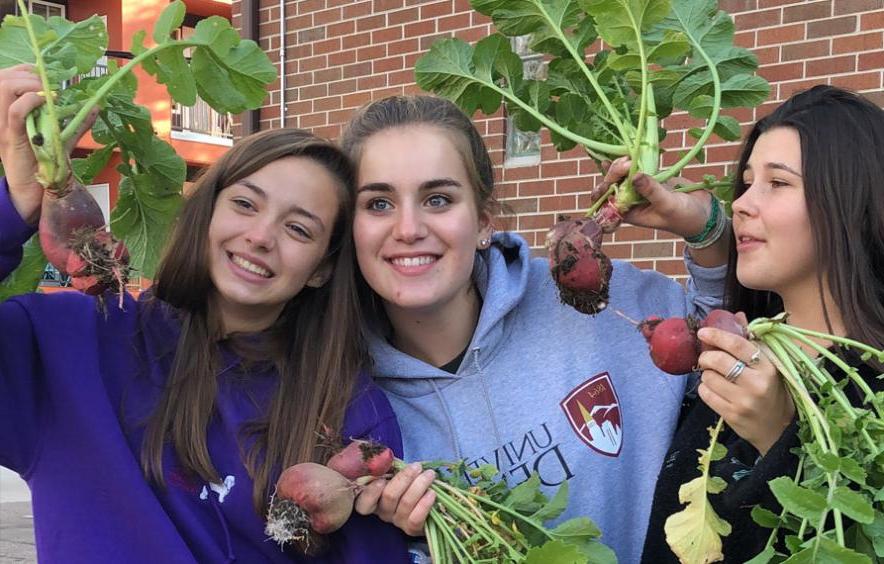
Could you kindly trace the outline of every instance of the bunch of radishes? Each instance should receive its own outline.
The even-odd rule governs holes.
[[[490,466],[468,470],[462,461],[458,463],[424,463],[424,467],[432,467],[442,472],[430,487],[437,497],[425,525],[425,533],[434,563],[441,564],[460,562],[495,562],[506,563],[543,562],[547,564],[586,562],[605,564],[616,561],[613,552],[598,541],[598,528],[586,517],[573,518],[549,530],[542,522],[554,518],[563,510],[567,492],[567,482],[551,501],[540,490],[540,478],[535,475],[511,490],[504,481],[495,478],[498,470]],[[304,553],[310,555],[320,553],[325,545],[323,536],[340,529],[351,516],[356,498],[364,485],[377,477],[393,474],[405,468],[405,463],[394,457],[390,449],[374,442],[354,441],[328,461],[327,465],[304,463],[292,466],[281,474],[269,507],[265,533],[281,545],[293,544]],[[463,480],[468,473],[475,482]]]
[[[321,535],[329,534],[341,528],[351,516],[356,498],[362,486],[373,478],[383,476],[392,470],[394,457],[390,448],[373,442],[357,440],[352,442],[328,460],[326,465],[314,463],[303,463],[292,466],[283,471],[276,484],[276,491],[269,506],[265,533],[282,546],[293,542],[306,554],[310,554],[322,546]]]

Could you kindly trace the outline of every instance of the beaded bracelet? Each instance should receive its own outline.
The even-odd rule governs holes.
[[[706,248],[717,242],[724,232],[729,224],[729,220],[722,210],[721,202],[713,196],[712,201],[712,210],[702,233],[692,237],[685,237],[686,244],[689,248],[698,250]]]

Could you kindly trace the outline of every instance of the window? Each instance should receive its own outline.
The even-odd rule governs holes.
[[[541,138],[539,132],[522,131],[517,128],[511,116],[507,118],[506,157],[504,166],[511,167],[537,165],[540,161],[540,152]],[[545,79],[546,69],[543,54],[534,52],[528,47],[531,35],[525,35],[512,38],[511,42],[513,50],[523,61],[523,78],[528,79]]]
[[[65,17],[65,6],[43,0],[29,0],[28,5],[30,13],[47,18],[53,16]]]

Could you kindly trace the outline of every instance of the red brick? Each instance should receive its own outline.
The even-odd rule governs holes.
[[[810,77],[831,75],[855,71],[856,63],[856,55],[848,55],[810,61],[806,62],[806,77]]]
[[[370,44],[370,34],[364,33],[356,33],[342,38],[342,49],[353,49]]]
[[[328,88],[327,84],[319,84],[317,85],[307,86],[299,89],[298,98],[302,100],[313,99],[328,96]]]
[[[349,108],[359,107],[372,100],[372,97],[370,91],[363,91],[357,92],[343,96],[342,103],[342,107]]]
[[[403,30],[401,26],[397,26],[393,27],[389,27],[372,32],[372,37],[371,42],[375,44],[380,43],[386,43],[402,39],[403,35]]]
[[[776,63],[780,61],[780,48],[776,45],[771,47],[766,47],[753,49],[753,53],[757,58],[759,66]]]
[[[317,12],[313,16],[313,21],[314,25],[326,25],[331,23],[340,21],[342,18],[342,10],[339,8]]]
[[[884,9],[884,2],[881,0],[834,0],[834,15],[840,15],[859,12]]]
[[[550,229],[556,222],[556,216],[553,214],[544,214],[540,215],[527,215],[519,217],[519,229]]]
[[[805,2],[798,5],[785,7],[783,9],[783,23],[802,22],[830,17],[832,14],[832,5],[831,0],[823,0],[825,1]]]
[[[404,37],[417,37],[435,33],[436,29],[436,24],[435,20],[431,20],[427,21],[419,21],[415,23],[404,25]]]
[[[344,7],[342,15],[344,19],[358,18],[372,14],[372,1],[363,1],[365,2],[350,3]]]
[[[516,199],[509,199],[503,204],[510,215],[526,213],[536,213],[538,210],[538,198],[520,198]],[[555,210],[561,209],[560,207],[551,208]],[[539,199],[542,202],[547,199]]]
[[[517,187],[517,195],[520,197],[534,196],[551,195],[554,193],[554,182],[547,180],[534,180],[518,182]],[[517,170],[530,170],[532,171],[527,178],[536,178],[537,174],[537,167],[520,167],[519,169],[513,168],[505,168],[504,171]],[[512,176],[505,173],[505,175],[510,177]]]
[[[783,43],[788,43],[805,39],[805,23],[793,24],[781,27],[761,30],[757,31],[757,43],[759,46]]]
[[[313,53],[317,55],[330,53],[340,51],[341,47],[341,38],[334,38],[318,42],[313,45]]]
[[[778,82],[788,80],[801,79],[804,75],[804,65],[800,62],[795,62],[791,63],[786,63],[778,65],[773,65],[761,67],[758,72],[760,75],[770,82]]]
[[[357,61],[370,61],[381,58],[386,57],[386,45],[380,44],[382,45],[371,45],[358,50],[357,51]]]
[[[507,181],[513,180],[534,179],[539,177],[539,170],[537,166],[532,166],[530,167],[513,167],[504,169],[504,179]],[[552,193],[551,189],[548,193]]]
[[[669,276],[684,275],[688,274],[683,260],[679,259],[674,259],[672,260],[656,260],[654,268],[657,271]]]
[[[881,31],[876,32],[860,34],[834,38],[832,47],[833,53],[841,53],[876,50],[881,49],[884,44]]]
[[[362,32],[383,27],[386,25],[386,16],[383,14],[358,19],[356,24],[357,32]]]
[[[409,84],[414,82],[414,72],[413,68],[408,68],[404,70],[388,73],[388,84],[392,86],[395,85],[400,85]]]
[[[328,97],[316,99],[313,104],[314,111],[327,111],[340,109],[342,106],[342,98],[338,96],[331,97]]]
[[[359,78],[357,86],[357,90],[368,90],[387,86],[387,79],[386,75],[373,75]]]
[[[372,65],[370,61],[366,61],[349,65],[343,67],[344,78],[350,78],[364,76],[370,74]]]
[[[449,31],[469,27],[470,23],[470,13],[462,13],[446,17],[440,18],[437,23],[438,31]]]
[[[325,125],[327,124],[325,112],[316,114],[301,115],[297,117],[297,126],[301,128],[307,128]]]
[[[346,51],[342,51],[330,54],[328,58],[329,65],[336,66],[341,66],[356,62],[356,54],[357,52],[354,48]]]
[[[326,55],[299,59],[299,71],[304,72],[324,68],[328,65]]]
[[[864,70],[871,70],[884,68],[884,51],[878,51],[876,52],[859,54],[858,59],[857,70],[863,71]]]
[[[297,3],[297,12],[300,14],[312,12],[324,9],[326,8],[326,0],[302,0]]]
[[[857,28],[857,16],[845,16],[843,17],[815,21],[807,23],[807,38],[823,37],[846,34],[855,32]]]
[[[328,91],[331,96],[332,95],[344,94],[356,91],[357,87],[357,79],[350,79],[328,84]]]
[[[556,213],[573,211],[577,209],[577,197],[574,195],[567,195],[563,196],[556,196],[539,198],[539,211],[543,212],[545,211],[556,212]]]
[[[825,39],[787,45],[782,46],[781,58],[783,61],[800,60],[826,56],[830,55],[830,40]]]
[[[577,193],[590,191],[594,185],[594,179],[582,177],[573,177],[569,178],[560,178],[555,181],[556,187],[556,194]]]
[[[389,57],[391,58],[381,59],[373,61],[373,72],[378,73],[387,72],[402,69],[404,66],[404,62],[403,57]]]
[[[541,166],[541,176],[545,178],[561,177],[566,176],[573,176],[578,174],[578,163],[574,160],[569,160],[567,161],[563,161],[547,163],[543,163]]]
[[[881,88],[881,71],[870,72],[834,77],[832,77],[830,84],[840,87],[858,91],[871,90],[875,90]]]
[[[327,35],[330,37],[337,37],[355,33],[355,20],[347,20],[345,21],[339,22],[329,25]]]
[[[419,8],[411,8],[394,12],[388,14],[388,25],[394,25],[406,23],[411,23],[419,21]]]
[[[314,72],[314,83],[327,83],[341,80],[342,76],[342,71],[341,67],[332,67]]]
[[[719,0],[718,5],[719,9],[723,10],[731,14],[735,14],[741,12],[751,11],[757,9],[757,0]]]
[[[388,54],[392,55],[397,54],[404,54],[418,51],[419,45],[418,39],[414,38],[395,42],[388,44]]]
[[[884,12],[873,12],[875,13],[862,14],[861,19],[861,30],[880,29],[884,28]]]
[[[770,10],[760,10],[737,15],[734,18],[735,25],[737,30],[748,30],[778,25],[782,22],[782,10],[778,9],[772,9]]]
[[[447,0],[425,5],[420,7],[420,19],[429,19],[452,14],[452,4],[451,0]]]
[[[769,8],[790,4],[794,4],[803,0],[758,0],[760,9]]]
[[[397,9],[403,7],[403,0],[374,0],[373,8],[373,12],[377,12],[386,11]]]
[[[623,225],[613,234],[613,241],[617,242],[636,241],[653,241],[655,237],[655,230],[653,229],[627,225]]]

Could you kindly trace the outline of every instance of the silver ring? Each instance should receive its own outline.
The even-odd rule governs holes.
[[[730,370],[725,376],[726,380],[733,383],[739,377],[742,372],[746,367],[746,363],[738,359]]]
[[[756,365],[760,360],[761,356],[761,352],[760,349],[756,348],[755,352],[752,354],[749,360],[748,364],[752,366]]]

